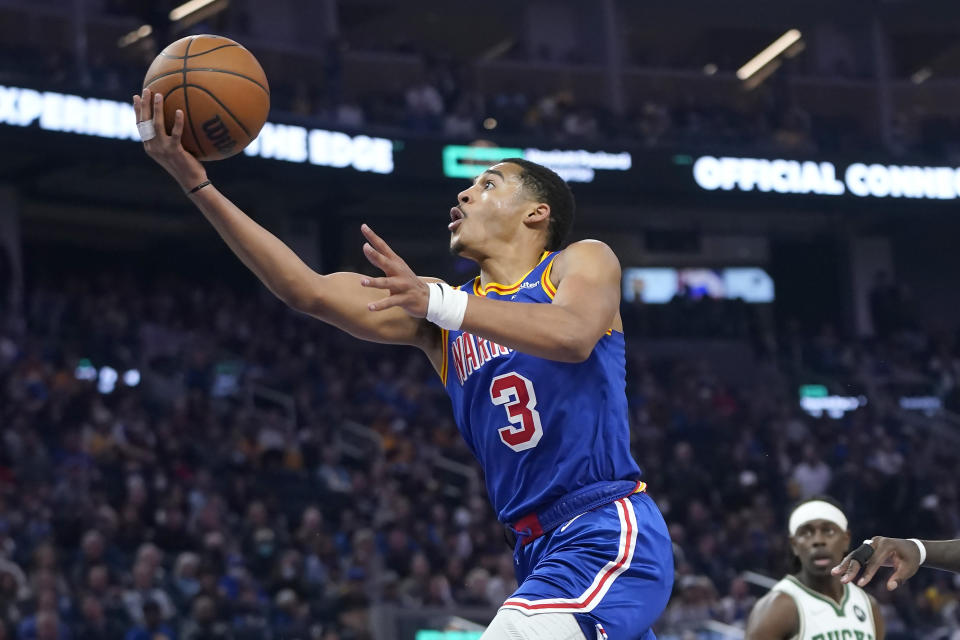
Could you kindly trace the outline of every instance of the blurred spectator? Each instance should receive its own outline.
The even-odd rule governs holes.
[[[776,146],[782,151],[799,154],[813,154],[817,149],[811,134],[812,125],[810,115],[804,110],[795,104],[787,110],[783,117],[779,126],[774,132],[773,138]]]
[[[675,632],[696,631],[706,622],[716,617],[717,602],[715,588],[707,577],[700,576],[683,576],[678,579],[678,592],[671,600],[659,623]]]
[[[225,640],[232,637],[229,626],[223,620],[219,619],[216,604],[213,598],[204,595],[199,597],[193,602],[190,617],[182,626],[179,635],[180,640]]]
[[[499,606],[500,602],[491,602],[489,599],[489,586],[490,576],[488,571],[481,567],[476,567],[468,573],[465,582],[465,590],[459,599],[461,603],[467,606],[484,607]]]
[[[829,466],[821,459],[815,444],[811,443],[804,445],[803,458],[794,468],[790,477],[796,488],[798,500],[803,500],[815,495],[827,493],[832,479],[832,472]]]
[[[74,628],[74,640],[101,640],[105,638],[120,638],[123,634],[122,622],[114,617],[108,617],[103,605],[97,597],[91,594],[83,596],[81,607],[81,618],[79,622]],[[144,636],[148,640],[152,640],[151,638]],[[129,633],[126,638],[129,640]],[[168,640],[173,640],[171,636]]]
[[[597,120],[588,108],[581,107],[569,112],[564,118],[563,129],[564,133],[572,138],[591,138],[596,137],[599,129]]]
[[[277,593],[275,600],[276,605],[275,612],[270,628],[281,637],[287,637],[294,638],[301,637],[305,638],[310,636],[311,622],[309,607],[304,603],[300,602],[296,592],[292,589],[283,589]]]
[[[144,602],[142,610],[142,622],[127,631],[123,640],[177,640],[173,628],[162,620],[162,606],[156,601],[151,599]]]
[[[144,623],[143,614],[146,603],[151,601],[155,603],[160,609],[162,619],[168,619],[174,615],[174,608],[170,597],[161,589],[155,586],[154,568],[144,560],[134,566],[132,572],[132,587],[125,591],[122,598],[129,617],[139,623]]]
[[[758,598],[749,593],[749,585],[743,578],[736,578],[730,583],[729,594],[721,599],[717,608],[717,612],[721,621],[743,628],[750,613]]]
[[[444,119],[443,130],[444,134],[454,138],[469,138],[476,134],[476,115],[472,110],[470,104],[465,100],[459,100],[453,111],[447,114]]]
[[[442,98],[437,88],[424,79],[406,90],[407,122],[410,128],[414,130],[427,131],[437,130],[444,112],[444,106]]]
[[[895,442],[892,438],[886,436],[881,439],[876,451],[870,457],[867,462],[868,466],[885,476],[895,477],[899,477],[902,471],[905,462],[903,454],[897,450]]]
[[[38,613],[25,619],[20,625],[17,632],[17,638],[24,640],[70,640],[72,637],[66,626],[61,621],[56,611],[49,609],[41,609]]]
[[[360,105],[355,102],[341,102],[336,105],[333,116],[334,122],[338,125],[348,129],[360,129],[365,123],[365,115]]]
[[[643,105],[637,121],[637,128],[642,143],[646,146],[656,147],[665,141],[671,129],[671,123],[669,111],[664,105],[648,101]]]

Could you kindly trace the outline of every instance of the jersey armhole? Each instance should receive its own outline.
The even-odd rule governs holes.
[[[558,252],[550,260],[543,272],[540,279],[543,290],[551,301],[553,300],[557,292],[557,288],[553,284],[551,278],[552,268],[560,252]],[[624,335],[622,331],[618,331],[611,327],[605,332],[605,336],[611,336],[614,332]]]
[[[796,635],[792,636],[789,640],[803,640],[805,630],[805,626],[803,608],[798,599],[794,594],[786,590],[777,589],[774,591],[787,595],[792,601],[798,614],[798,629]]]
[[[796,640],[803,640],[804,637],[805,627],[804,611],[798,600],[791,595],[798,613],[799,627],[797,635],[795,636]]]

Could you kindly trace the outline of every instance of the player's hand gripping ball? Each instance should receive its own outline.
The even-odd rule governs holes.
[[[253,54],[232,39],[212,35],[195,35],[180,39],[166,47],[155,59],[146,73],[143,88],[162,94],[167,134],[171,133],[177,109],[183,110],[185,120],[181,143],[188,152],[203,161],[224,159],[240,152],[257,136],[266,121],[270,104],[270,93],[265,73]]]

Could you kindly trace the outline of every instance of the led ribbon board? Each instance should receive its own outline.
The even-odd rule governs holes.
[[[702,190],[714,190],[787,194],[811,194],[834,197],[849,194],[857,197],[925,199],[930,200],[951,200],[960,198],[960,168],[928,166],[914,166],[854,163],[844,166],[828,162],[798,161],[794,160],[701,156],[693,164],[693,179]]]
[[[41,130],[87,135],[112,139],[140,141],[132,105],[124,102],[6,86],[0,85],[0,124],[27,127],[36,124]],[[352,168],[358,171],[390,175],[394,169],[393,142],[389,139],[359,135],[353,136],[340,132],[267,122],[256,139],[244,151],[245,155],[334,168]]]
[[[443,169],[445,177],[473,179],[486,167],[511,157],[519,157],[548,167],[553,170],[568,182],[593,182],[596,171],[628,171],[632,166],[632,155],[627,152],[614,153],[602,151],[570,150],[543,150],[534,148],[484,147],[461,145],[446,145],[443,149]]]
[[[857,410],[860,406],[867,406],[867,398],[862,395],[856,397],[846,396],[830,395],[826,386],[818,384],[807,384],[799,386],[800,407],[811,416],[819,418],[825,413],[831,418],[840,419],[847,413]]]

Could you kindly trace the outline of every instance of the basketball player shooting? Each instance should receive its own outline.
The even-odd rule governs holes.
[[[560,250],[574,215],[574,198],[565,182],[550,169],[522,159],[507,159],[485,170],[458,198],[449,215],[450,250],[479,264],[480,276],[457,288],[432,278],[419,278],[385,241],[364,224],[364,255],[385,274],[381,278],[352,273],[316,274],[283,243],[252,220],[209,183],[203,165],[181,147],[184,117],[178,110],[170,136],[165,131],[162,96],[145,91],[133,101],[144,135],[146,152],[174,178],[234,252],[274,294],[290,306],[368,341],[416,346],[428,356],[450,395],[458,428],[484,469],[488,493],[498,516],[515,539],[514,556],[519,588],[501,607],[482,639],[621,640],[653,639],[651,627],[667,603],[673,580],[672,547],[663,518],[640,480],[640,470],[630,454],[625,379],[624,339],[619,311],[620,265],[610,248],[597,241],[578,241]]]
[[[850,537],[846,516],[832,500],[818,497],[801,503],[792,511],[789,520],[790,545],[798,570],[780,581],[756,604],[747,622],[745,640],[841,640],[884,640],[884,624],[875,599],[858,587],[843,582],[830,572],[849,547]]]

